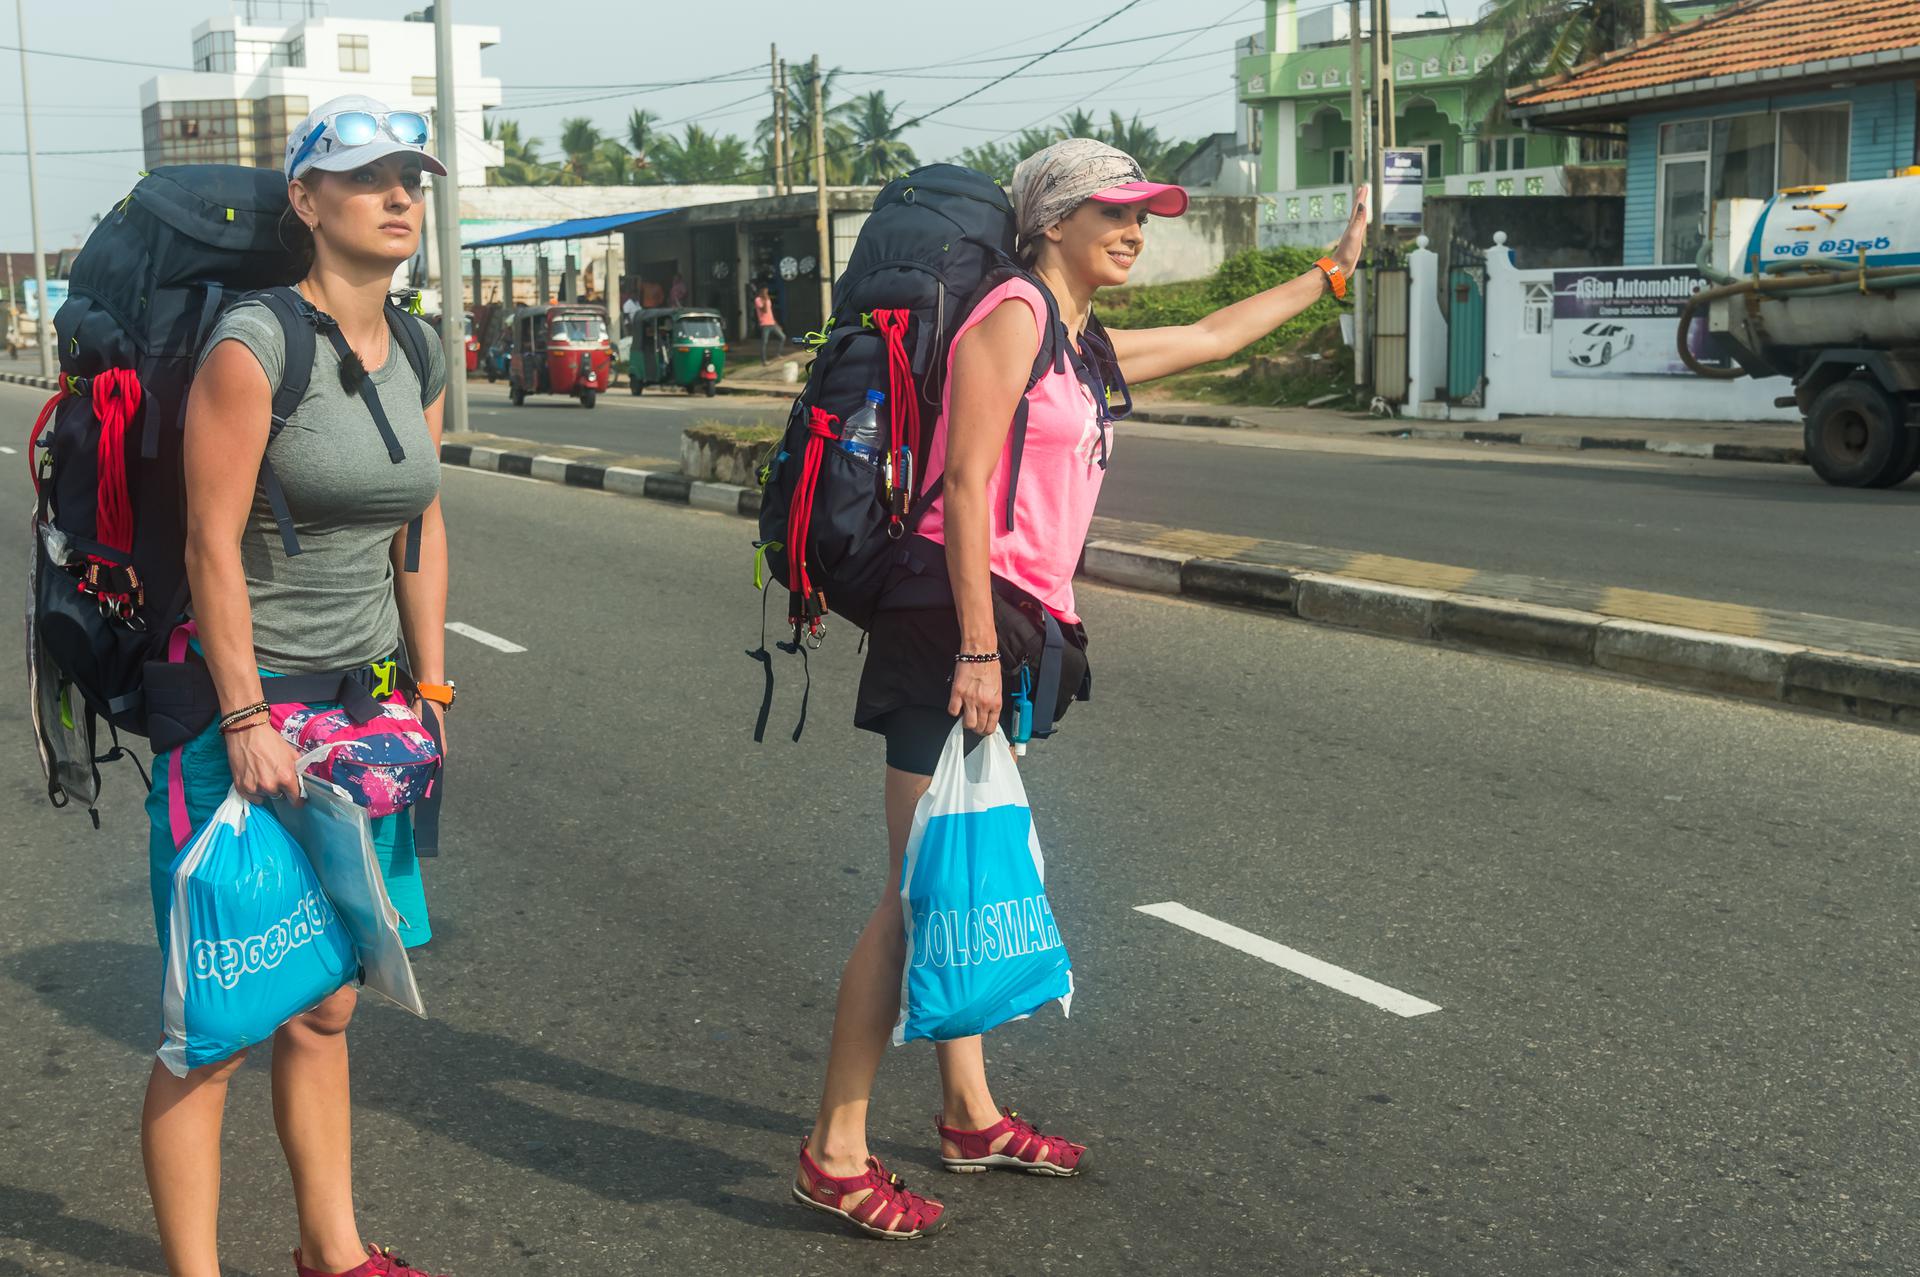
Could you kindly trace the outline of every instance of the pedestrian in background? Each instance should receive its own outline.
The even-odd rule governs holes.
[[[800,1153],[794,1190],[873,1236],[900,1239],[927,1235],[947,1222],[942,1203],[910,1191],[871,1156],[866,1128],[873,1082],[899,1012],[905,949],[900,893],[903,859],[915,812],[956,720],[981,737],[1002,724],[1022,670],[1036,651],[1034,608],[1050,614],[1065,638],[1057,704],[1033,706],[1035,719],[1055,720],[1090,688],[1084,631],[1071,585],[1113,446],[1107,398],[1115,390],[1231,356],[1344,285],[1360,254],[1367,217],[1363,187],[1346,231],[1330,257],[1305,274],[1187,325],[1109,333],[1111,351],[1097,350],[1086,329],[1097,290],[1124,284],[1146,243],[1148,217],[1184,214],[1189,198],[1180,187],[1148,182],[1132,157],[1098,141],[1069,138],[1028,157],[1015,170],[1012,189],[1019,261],[1028,273],[990,290],[955,334],[942,409],[929,451],[926,482],[943,475],[943,489],[906,547],[951,582],[951,607],[880,610],[872,621],[854,721],[886,738],[884,800],[889,856],[885,888],[843,970],[823,1091],[814,1127]],[[937,1137],[943,1166],[958,1172],[1002,1168],[1060,1177],[1078,1174],[1086,1148],[998,1108],[986,1076],[981,1037],[936,1043],[942,1095]],[[1075,356],[1025,389],[1048,323],[1049,292]],[[1011,424],[1024,393],[1029,419],[1014,513],[1002,524],[1009,480]]]
[[[754,312],[761,339],[761,362],[764,367],[769,362],[768,353],[770,342],[777,342],[783,350],[787,338],[776,317],[773,299],[767,286],[762,285],[757,289],[754,299]]]
[[[301,555],[290,557],[255,495],[270,438],[271,399],[286,353],[281,324],[262,302],[241,302],[220,319],[204,348],[185,412],[186,564],[201,651],[226,722],[156,760],[149,810],[151,880],[156,926],[164,948],[175,846],[168,807],[178,785],[195,828],[208,821],[231,787],[255,802],[302,794],[294,748],[270,725],[264,686],[275,676],[378,668],[403,650],[420,687],[423,719],[452,703],[443,650],[449,558],[439,499],[439,449],[446,373],[439,341],[430,341],[423,387],[392,337],[384,314],[391,277],[421,242],[423,172],[447,172],[424,148],[424,120],[352,95],[319,106],[291,136],[285,165],[291,206],[281,237],[310,263],[298,289],[307,302],[333,319],[353,350],[350,361],[319,340],[309,391],[273,441],[273,463],[299,532]],[[354,1217],[347,1029],[358,995],[350,985],[278,1029],[273,1038],[272,1085],[276,1127],[291,1173],[300,1240],[293,1256],[297,1277],[428,1277],[385,1251],[363,1244]],[[145,1167],[166,1263],[175,1277],[216,1277],[221,1127],[229,1080],[245,1059],[244,1053],[176,1078],[156,1060],[149,1081],[141,1128]],[[375,849],[409,946],[431,936],[407,811],[373,821]],[[369,379],[405,456],[394,464],[358,390]],[[418,571],[396,572],[407,523],[421,518]],[[352,145],[340,138],[341,120],[363,129],[368,115],[377,123],[371,140]]]

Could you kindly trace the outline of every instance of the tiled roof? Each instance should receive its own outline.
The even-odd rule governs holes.
[[[1673,96],[1696,89],[1725,88],[1744,82],[1772,81],[1839,67],[1869,67],[1890,62],[1920,61],[1920,3],[1915,0],[1747,0],[1607,56],[1559,78],[1514,91],[1508,98],[1516,114],[1554,113],[1555,104],[1590,106],[1589,98],[1617,102]]]

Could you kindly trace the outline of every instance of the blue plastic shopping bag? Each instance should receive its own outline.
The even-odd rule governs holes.
[[[164,1041],[156,1054],[175,1076],[223,1059],[266,1038],[292,1017],[312,1008],[354,978],[358,968],[353,942],[299,846],[267,808],[254,805],[232,790],[208,823],[195,834],[173,863],[163,990]]]
[[[1066,1013],[1074,990],[1069,960],[1045,894],[1043,858],[1022,783],[1004,735],[997,730],[967,753],[962,728],[956,724],[943,750],[928,790],[916,808],[903,864],[901,891],[908,952],[902,1012],[892,1040],[897,1044],[916,1039],[946,1040],[983,1033],[1057,999]]]

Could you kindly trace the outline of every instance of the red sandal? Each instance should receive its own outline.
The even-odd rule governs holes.
[[[849,1177],[837,1177],[826,1174],[811,1157],[804,1141],[799,1154],[799,1176],[791,1187],[794,1198],[805,1206],[841,1218],[866,1235],[889,1240],[906,1240],[924,1237],[942,1230],[947,1224],[943,1204],[907,1190],[903,1180],[887,1171],[878,1159],[869,1156],[865,1173]],[[840,1204],[848,1197],[863,1190],[871,1190],[864,1199],[847,1209]]]
[[[936,1125],[941,1138],[954,1144],[960,1155],[948,1157],[943,1151],[941,1160],[946,1170],[957,1173],[978,1173],[997,1168],[1015,1169],[1030,1174],[1066,1177],[1079,1175],[1086,1147],[1057,1136],[1046,1136],[1010,1108],[999,1122],[978,1131],[965,1131],[947,1127],[936,1118]],[[1012,1133],[999,1152],[992,1151],[995,1140]]]
[[[337,1275],[303,1265],[300,1251],[296,1249],[293,1253],[297,1277],[432,1277],[428,1273],[408,1265],[394,1254],[391,1247],[378,1247],[369,1245],[367,1249],[369,1258],[358,1266]]]

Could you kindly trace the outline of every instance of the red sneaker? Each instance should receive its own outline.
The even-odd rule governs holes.
[[[300,1251],[296,1249],[293,1253],[297,1277],[435,1277],[422,1270],[412,1267],[395,1255],[390,1247],[368,1246],[368,1260],[342,1273],[330,1273],[307,1267],[302,1263]]]
[[[815,1163],[803,1142],[799,1157],[799,1174],[791,1189],[796,1200],[810,1208],[839,1217],[867,1235],[888,1240],[917,1239],[939,1231],[947,1224],[943,1204],[907,1190],[903,1180],[887,1171],[877,1158],[868,1157],[866,1172],[852,1177],[831,1177]],[[848,1197],[863,1190],[872,1190],[860,1201],[848,1209],[840,1204]]]
[[[983,1130],[965,1131],[947,1127],[936,1118],[938,1134],[958,1148],[958,1156],[947,1156],[943,1149],[941,1160],[946,1170],[958,1173],[978,1173],[997,1168],[1015,1169],[1030,1174],[1070,1177],[1079,1174],[1086,1147],[1057,1136],[1046,1136],[1009,1108],[1002,1120]],[[991,1151],[996,1140],[1011,1134],[998,1152]]]

